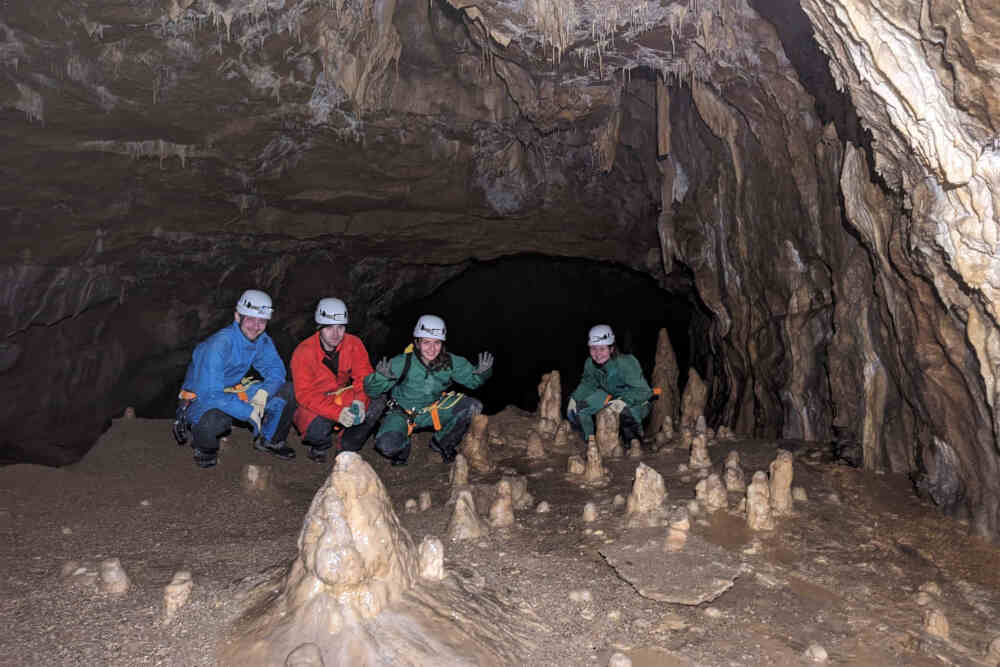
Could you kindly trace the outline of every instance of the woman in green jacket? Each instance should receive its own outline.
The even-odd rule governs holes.
[[[614,334],[610,326],[602,324],[591,328],[588,334],[588,344],[590,356],[586,361],[580,384],[572,393],[567,408],[567,419],[586,441],[595,431],[594,416],[605,407],[619,414],[621,431],[624,447],[628,449],[643,437],[642,422],[648,415],[653,392],[644,377],[638,361],[633,355],[619,353],[616,347]]]
[[[482,402],[458,392],[448,391],[454,381],[469,389],[477,389],[491,376],[493,357],[487,352],[481,353],[475,368],[467,359],[445,351],[446,329],[443,319],[433,315],[423,315],[418,320],[413,333],[414,341],[405,352],[390,359],[383,358],[376,366],[376,371],[366,377],[364,383],[365,392],[374,399],[369,411],[386,411],[376,436],[375,448],[395,465],[405,465],[411,450],[410,436],[415,429],[433,428],[435,432],[430,445],[448,464],[456,458],[458,446],[473,417],[482,412]]]

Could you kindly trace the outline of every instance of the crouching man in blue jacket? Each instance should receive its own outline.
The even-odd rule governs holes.
[[[189,430],[193,437],[194,462],[201,468],[215,467],[218,457],[218,438],[230,429],[234,420],[248,423],[253,431],[255,448],[285,460],[295,458],[295,452],[285,443],[290,427],[294,406],[291,383],[286,381],[286,369],[271,339],[264,331],[273,313],[272,301],[267,294],[258,290],[247,290],[241,296],[235,308],[234,322],[203,341],[194,350],[179,398],[179,408],[173,431],[179,445],[187,444]],[[252,366],[259,378],[247,376]]]

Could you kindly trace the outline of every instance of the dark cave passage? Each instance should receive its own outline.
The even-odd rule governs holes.
[[[612,263],[534,255],[520,255],[474,264],[466,271],[449,281],[428,297],[399,306],[390,316],[388,339],[383,347],[369,349],[374,362],[381,357],[400,353],[411,340],[413,325],[421,314],[430,313],[444,317],[448,328],[448,349],[475,362],[480,351],[490,351],[496,359],[492,378],[474,394],[483,401],[487,414],[494,414],[510,404],[531,412],[537,408],[537,385],[543,373],[560,370],[564,400],[577,385],[587,356],[586,335],[590,327],[603,322],[612,326],[619,348],[638,357],[647,379],[651,376],[659,330],[666,327],[674,347],[681,383],[686,379],[690,350],[692,306],[685,296],[663,290],[649,276]]]

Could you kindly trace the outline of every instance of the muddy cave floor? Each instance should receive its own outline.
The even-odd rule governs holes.
[[[515,603],[531,606],[543,624],[525,665],[607,665],[612,651],[624,652],[637,665],[802,665],[806,647],[815,642],[827,649],[830,665],[985,665],[987,644],[1000,634],[1000,548],[968,535],[966,525],[940,516],[933,506],[916,498],[906,477],[863,472],[834,462],[824,444],[736,439],[711,445],[710,453],[718,473],[729,450],[739,451],[748,483],[755,470],[766,470],[779,446],[795,452],[794,483],[809,495],[773,532],[751,534],[743,517],[724,511],[692,518],[691,533],[738,555],[743,570],[731,588],[713,601],[692,607],[644,598],[607,563],[599,549],[624,537],[623,508],[612,505],[616,493],[628,497],[638,460],[606,459],[612,481],[604,488],[588,490],[566,480],[566,453],[531,462],[512,444],[490,451],[494,461],[528,476],[528,492],[551,505],[552,512],[516,511],[516,525],[468,542],[449,542],[448,469],[427,446],[427,435],[420,434],[408,467],[390,467],[367,444],[362,454],[383,480],[400,520],[417,544],[427,534],[445,541],[445,570]],[[201,470],[193,465],[190,449],[176,447],[164,420],[124,419],[116,421],[82,462],[61,470],[21,464],[0,468],[0,665],[211,665],[241,607],[239,582],[294,559],[298,533],[311,500],[331,468],[309,461],[293,432],[298,459],[284,463],[252,449],[248,431],[233,430],[215,469]],[[133,583],[119,598],[71,583],[60,572],[67,561],[96,561],[118,557]],[[688,452],[667,449],[641,458],[665,478],[669,506],[692,500],[697,477],[679,470]],[[163,589],[177,570],[191,570],[195,585],[189,601],[170,625],[162,623]],[[934,581],[942,591],[934,601],[950,622],[950,640],[926,634],[917,588]],[[524,439],[536,420],[532,414],[510,408],[490,418],[490,431],[503,434],[509,444]],[[244,492],[240,477],[245,463],[269,465],[273,472],[269,491]],[[424,512],[405,513],[404,502],[429,489],[434,504]],[[598,504],[598,520],[584,524],[581,511],[588,500]],[[470,482],[493,482],[501,475],[470,472]],[[571,594],[589,590],[590,600]]]

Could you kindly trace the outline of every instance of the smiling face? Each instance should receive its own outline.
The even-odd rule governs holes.
[[[337,347],[343,340],[347,328],[343,325],[328,325],[319,330],[319,335],[322,347],[327,351],[331,351]]]
[[[428,338],[419,338],[417,341],[421,357],[425,363],[430,363],[434,361],[440,353],[442,346],[442,341]]]
[[[608,361],[611,355],[611,346],[605,345],[593,345],[589,347],[590,355],[595,364],[602,365]]]
[[[234,317],[239,324],[240,330],[247,339],[252,342],[256,341],[259,336],[265,331],[268,320],[264,318],[247,316],[242,316],[238,314]]]

